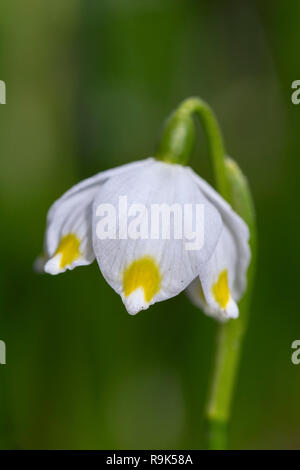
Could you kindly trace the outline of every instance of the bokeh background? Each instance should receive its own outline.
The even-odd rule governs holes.
[[[229,154],[237,160],[249,179],[256,203],[259,235],[259,260],[255,291],[234,402],[230,431],[230,448],[300,448],[300,368],[291,363],[291,342],[300,337],[299,294],[299,225],[300,107],[291,103],[291,82],[300,78],[300,1],[279,1],[139,0],[55,0],[51,2],[2,0],[0,6],[0,78],[7,84],[7,104],[0,106],[0,251],[0,338],[7,344],[7,365],[0,366],[0,448],[32,449],[45,448],[99,449],[170,448],[205,448],[203,413],[217,325],[191,305],[184,294],[155,306],[133,318],[127,314],[119,298],[103,279],[95,263],[55,277],[35,274],[32,269],[33,260],[41,251],[47,210],[53,201],[74,183],[101,170],[148,156],[153,152],[163,120],[181,100],[191,95],[199,95],[211,104],[219,119]],[[203,176],[212,182],[206,144],[203,133],[198,125],[198,141],[190,164]]]

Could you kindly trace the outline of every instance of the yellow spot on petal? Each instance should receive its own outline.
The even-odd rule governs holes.
[[[223,309],[227,307],[226,306],[230,298],[230,290],[228,284],[228,277],[227,270],[223,270],[220,274],[218,279],[216,283],[212,285],[212,292],[214,297],[216,301]]]
[[[138,288],[142,288],[144,292],[144,297],[146,302],[150,302],[153,297],[160,289],[160,285],[161,279],[159,269],[154,259],[149,256],[144,257],[134,261],[125,269],[123,277],[123,287],[126,298],[127,297]]]
[[[55,255],[61,254],[60,267],[62,269],[71,264],[81,256],[81,253],[79,249],[80,245],[80,241],[76,235],[71,233],[62,237],[60,241],[59,245],[55,253]]]

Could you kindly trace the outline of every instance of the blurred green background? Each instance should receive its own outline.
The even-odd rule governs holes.
[[[229,443],[231,448],[300,448],[300,368],[291,363],[291,342],[300,338],[299,296],[299,235],[300,107],[291,103],[291,82],[300,78],[299,42],[300,1],[274,1],[119,0],[55,0],[51,2],[2,0],[0,6],[0,78],[7,84],[7,104],[0,106],[0,197],[1,219],[0,338],[7,344],[7,365],[0,366],[0,448],[70,448],[74,449],[205,448],[203,413],[217,325],[190,304],[184,293],[173,299],[156,305],[134,317],[127,315],[120,299],[103,279],[95,263],[58,276],[36,275],[32,269],[33,260],[41,251],[47,210],[52,202],[74,183],[99,171],[147,156],[153,152],[163,120],[181,100],[191,95],[199,95],[211,104],[219,119],[228,151],[238,162],[248,177],[256,202],[259,236],[259,261],[252,309],[233,406]],[[206,143],[199,125],[197,143],[190,165],[212,183]]]

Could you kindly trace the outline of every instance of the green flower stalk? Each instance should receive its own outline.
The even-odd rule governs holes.
[[[230,416],[230,411],[234,385],[240,358],[242,344],[247,325],[249,312],[249,308],[252,290],[256,257],[256,228],[253,203],[248,184],[246,179],[237,165],[232,159],[226,158],[225,161],[226,172],[229,183],[231,205],[241,217],[245,220],[249,227],[250,231],[250,244],[252,256],[247,278],[247,289],[239,305],[240,314],[238,319],[230,321],[226,324],[219,326],[219,330],[217,334],[217,341],[214,367],[211,385],[206,411],[209,429],[209,440],[210,448],[215,449],[224,449],[227,445],[227,427]]]
[[[183,164],[187,162],[193,145],[194,135],[193,115],[197,115],[202,123],[208,140],[216,187],[219,193],[229,202],[232,207],[248,225],[250,233],[251,260],[247,275],[247,289],[239,303],[239,317],[218,325],[216,350],[210,388],[205,412],[208,428],[208,448],[213,449],[225,449],[227,445],[227,429],[230,416],[231,405],[243,339],[247,325],[256,259],[256,228],[254,210],[251,194],[247,181],[236,163],[231,159],[225,156],[223,141],[219,126],[213,112],[203,100],[196,97],[185,100],[173,113],[167,121],[156,155],[163,160]]]

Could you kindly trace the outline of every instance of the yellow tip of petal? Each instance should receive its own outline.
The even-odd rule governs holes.
[[[79,249],[80,245],[80,241],[76,235],[71,233],[66,235],[62,237],[55,253],[55,255],[61,254],[60,264],[60,268],[63,269],[67,266],[71,264],[81,256],[81,253]]]
[[[218,279],[216,283],[212,285],[212,293],[216,301],[221,307],[221,308],[225,309],[230,299],[230,290],[228,284],[228,275],[227,270],[223,270],[220,274]]]
[[[154,296],[160,289],[161,278],[160,274],[159,269],[154,259],[149,256],[144,257],[134,261],[125,269],[123,277],[123,288],[125,296],[127,297],[138,288],[142,288],[144,293],[144,297],[146,302],[150,302]]]

